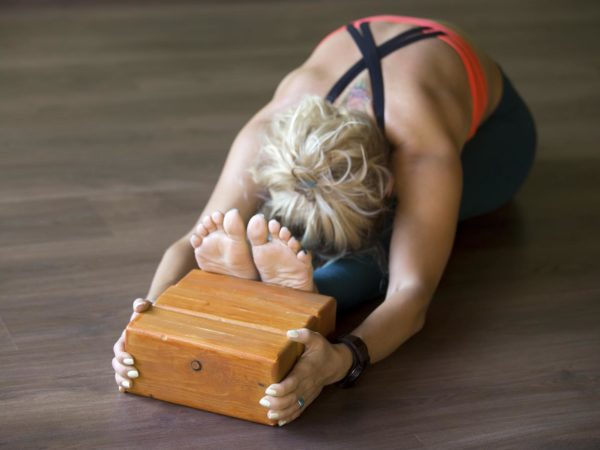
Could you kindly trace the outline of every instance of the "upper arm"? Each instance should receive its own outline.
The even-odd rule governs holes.
[[[314,77],[312,73],[300,68],[294,70],[284,77],[277,87],[271,100],[253,115],[238,133],[231,146],[223,167],[213,191],[198,220],[205,215],[217,210],[225,211],[232,208],[237,208],[242,216],[247,219],[255,212],[261,201],[260,192],[260,187],[255,184],[247,168],[253,165],[260,149],[262,136],[269,125],[274,115],[293,105],[304,94],[312,92],[311,81]],[[180,240],[187,241],[193,231],[193,227]]]
[[[398,201],[395,213],[392,237],[389,253],[389,264],[390,276],[388,293],[407,287],[417,287],[426,293],[426,297],[430,298],[438,284],[451,252],[458,220],[458,214],[462,189],[462,168],[458,152],[449,151],[429,154],[413,154],[397,158],[394,163],[395,191]]]
[[[397,205],[395,214],[389,261],[390,277],[389,290],[393,291],[406,286],[417,287],[431,297],[441,278],[452,249],[458,218],[462,189],[462,168],[460,154],[466,132],[465,112],[456,101],[423,85],[415,84],[404,87],[402,96],[391,97],[386,114],[386,134],[394,148],[391,161]]]

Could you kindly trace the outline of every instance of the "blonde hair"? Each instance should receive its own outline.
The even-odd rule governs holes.
[[[373,237],[378,220],[386,209],[386,190],[392,174],[387,167],[386,141],[376,124],[366,113],[334,106],[318,96],[305,96],[297,106],[275,116],[266,134],[255,165],[251,169],[254,181],[266,190],[267,195],[263,210],[268,217],[277,219],[284,226],[288,227],[304,248],[323,259],[333,259],[363,248]]]

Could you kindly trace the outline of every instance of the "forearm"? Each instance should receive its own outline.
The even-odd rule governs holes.
[[[231,209],[236,208],[245,221],[255,212],[259,204],[257,188],[252,181],[248,169],[255,159],[258,146],[258,137],[263,125],[265,113],[259,113],[242,128],[233,143],[223,169],[208,201],[199,217],[199,221],[205,216],[217,211],[224,213]],[[197,268],[190,240],[195,224],[193,228],[184,236],[170,246],[164,254],[157,268],[147,295],[148,300],[154,301],[166,288],[178,281],[193,268]]]
[[[423,327],[428,304],[431,296],[430,290],[411,287],[407,287],[389,294],[383,302],[355,329],[351,333],[363,339],[369,351],[371,363],[375,363],[386,358]]]
[[[169,247],[165,252],[156,270],[149,290],[146,298],[154,302],[163,291],[173,284],[177,282],[188,272],[197,266],[194,256],[193,250],[189,242],[182,238]]]
[[[405,288],[388,294],[384,302],[375,309],[351,334],[358,336],[364,341],[368,349],[371,363],[375,363],[387,357],[400,347],[407,340],[421,329],[424,323],[428,303],[432,294],[430,290],[413,288]],[[336,363],[331,366],[333,370],[327,384],[336,382],[344,378],[352,366],[353,358],[349,347],[341,343],[334,345],[337,357]]]

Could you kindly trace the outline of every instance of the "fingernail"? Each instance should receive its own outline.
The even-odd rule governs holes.
[[[280,426],[280,427],[286,424],[288,422],[285,420],[281,420],[278,422],[278,426]]]
[[[129,380],[125,380],[121,382],[121,385],[125,388],[131,388],[131,381]]]
[[[139,372],[136,370],[131,370],[127,372],[127,376],[130,378],[134,378],[134,379],[138,377],[139,376]]]
[[[277,412],[269,411],[267,415],[269,419],[277,419],[279,418],[279,414]]]
[[[299,333],[295,330],[288,330],[287,332],[287,336],[290,337],[295,338],[299,337]]]
[[[126,365],[133,365],[134,363],[134,362],[133,358],[129,357],[125,357],[123,360],[123,363]]]
[[[277,394],[277,393],[273,388],[269,387],[270,388],[267,388],[265,392],[267,395],[276,396]]]
[[[267,407],[267,408],[271,406],[270,402],[265,398],[262,398],[259,402],[262,406]]]

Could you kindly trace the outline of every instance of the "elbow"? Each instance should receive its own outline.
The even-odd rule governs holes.
[[[390,306],[399,316],[403,317],[403,327],[406,338],[409,338],[421,331],[424,328],[428,309],[432,296],[432,290],[430,285],[419,283],[415,283],[396,290],[389,290],[386,300]]]
[[[426,320],[426,312],[424,311],[421,313],[417,314],[417,315],[413,323],[412,332],[412,336],[413,336],[420,332],[424,327]]]
[[[412,310],[410,315],[411,316],[411,325],[410,330],[411,332],[411,336],[413,336],[420,332],[425,326],[428,309],[431,300],[431,296],[421,290],[421,295],[417,295],[414,299]]]

